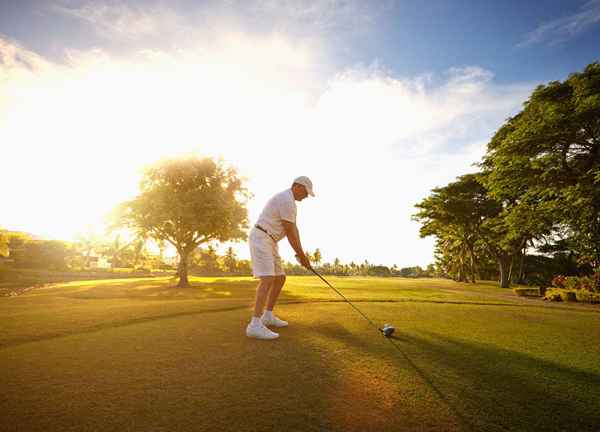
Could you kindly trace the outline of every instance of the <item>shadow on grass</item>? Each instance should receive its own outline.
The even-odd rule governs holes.
[[[489,344],[475,343],[435,334],[425,334],[424,337],[399,333],[390,340],[404,358],[468,429],[474,430],[549,431],[597,431],[600,424],[600,411],[597,407],[597,402],[600,398],[600,375],[558,364],[523,353],[502,348]],[[374,347],[347,333],[322,327],[321,332],[340,338],[364,351]],[[395,355],[391,348],[389,355]]]
[[[147,301],[166,300],[164,306],[173,305],[159,310],[153,309],[150,314],[144,312],[144,309],[138,310],[133,309],[133,315],[123,319],[118,315],[111,315],[107,311],[107,319],[93,323],[78,325],[74,321],[68,329],[62,328],[58,330],[50,328],[41,334],[20,336],[0,341],[0,349],[17,346],[25,343],[36,342],[81,334],[98,332],[108,329],[123,327],[160,320],[247,309],[252,309],[257,281],[251,280],[214,279],[209,282],[193,281],[189,288],[175,288],[176,282],[157,281],[132,284],[112,282],[98,285],[85,285],[59,288],[60,292],[52,291],[48,295],[85,301],[92,300],[91,305],[96,305],[95,301],[108,300],[118,300],[119,309],[118,314],[122,314],[126,307],[140,305],[139,301]],[[310,301],[307,297],[288,294],[279,304],[292,304]],[[170,300],[185,300],[181,303],[169,303]],[[106,307],[109,312],[114,302]]]
[[[425,363],[441,371],[450,371],[448,375],[441,373],[436,374],[441,386],[454,394],[467,409],[477,411],[477,419],[504,426],[511,430],[560,430],[597,431],[600,423],[600,412],[596,404],[600,397],[600,375],[534,357],[526,353],[509,350],[489,344],[473,343],[438,335],[430,335],[431,339],[413,336],[404,336],[407,343],[427,352],[431,361]]]
[[[208,282],[192,281],[190,287],[184,288],[177,287],[177,277],[169,280],[147,281],[134,285],[123,281],[116,283],[104,283],[93,286],[76,286],[62,294],[62,297],[93,300],[98,299],[146,299],[150,300],[183,299],[215,299],[227,297],[232,298],[253,298],[257,282],[250,280],[238,280],[218,279]]]
[[[406,361],[422,380],[448,409],[461,425],[463,430],[471,431],[475,430],[473,425],[454,404],[430,378],[423,369],[413,362],[413,361],[394,340],[398,340],[397,336],[393,336],[387,340],[384,336],[380,334],[378,329],[372,326],[366,330],[371,332],[372,339],[379,338],[384,343],[391,342],[389,353],[384,350],[377,351],[381,357],[398,355],[402,360]],[[337,325],[321,326],[314,330],[327,337],[340,339],[360,349],[367,351],[372,351],[373,347],[377,345],[371,342],[367,343],[364,339],[336,324]]]

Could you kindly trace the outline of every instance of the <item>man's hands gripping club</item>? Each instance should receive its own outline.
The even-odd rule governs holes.
[[[304,253],[301,255],[296,254],[295,256],[299,263],[305,268],[310,270],[312,268],[311,265],[310,261]]]
[[[304,252],[300,241],[299,234],[296,224],[285,220],[283,222],[284,229],[288,240],[291,246],[294,250],[296,254],[296,258],[301,265],[307,269],[311,269],[310,261]]]

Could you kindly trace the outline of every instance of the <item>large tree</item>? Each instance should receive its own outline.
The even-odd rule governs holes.
[[[419,211],[412,217],[422,224],[420,231],[421,237],[436,236],[436,253],[438,261],[451,276],[460,281],[464,281],[468,278],[475,283],[477,260],[476,253],[477,243],[481,241],[481,226],[483,222],[499,214],[501,210],[498,203],[487,196],[487,192],[479,180],[477,174],[469,174],[460,177],[454,182],[442,187],[433,189],[431,195],[416,205]]]
[[[246,238],[247,218],[246,201],[249,195],[236,171],[230,167],[226,167],[222,161],[216,161],[210,158],[190,158],[164,160],[150,167],[145,172],[140,186],[141,192],[134,200],[123,203],[120,209],[120,219],[122,224],[158,241],[168,242],[176,249],[180,258],[178,287],[189,287],[188,274],[188,260],[191,253],[201,245],[206,243],[242,240]]]
[[[600,63],[592,63],[581,73],[572,74],[565,82],[553,82],[536,88],[520,113],[508,120],[495,135],[489,144],[482,165],[486,173],[486,186],[494,198],[499,200],[507,211],[508,230],[523,230],[525,225],[533,238],[558,232],[562,232],[578,254],[595,267],[600,266]]]

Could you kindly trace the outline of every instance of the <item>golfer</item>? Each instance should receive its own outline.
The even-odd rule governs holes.
[[[288,322],[276,317],[272,312],[286,279],[278,249],[278,242],[286,236],[302,266],[309,269],[310,263],[302,248],[296,222],[297,207],[295,201],[301,201],[309,195],[314,196],[312,182],[308,177],[302,176],[295,179],[291,187],[275,195],[268,201],[257,222],[250,232],[249,243],[254,278],[260,279],[257,289],[253,316],[246,330],[246,335],[251,338],[264,339],[275,339],[280,335],[266,327],[283,327],[288,326]]]

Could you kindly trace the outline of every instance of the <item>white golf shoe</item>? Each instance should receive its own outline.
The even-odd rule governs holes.
[[[286,327],[288,326],[288,322],[281,319],[273,315],[270,317],[266,317],[264,314],[261,318],[262,323],[266,326],[281,327]]]
[[[247,326],[246,333],[247,337],[266,340],[270,340],[278,338],[279,334],[272,331],[263,325],[256,325],[250,324]]]

